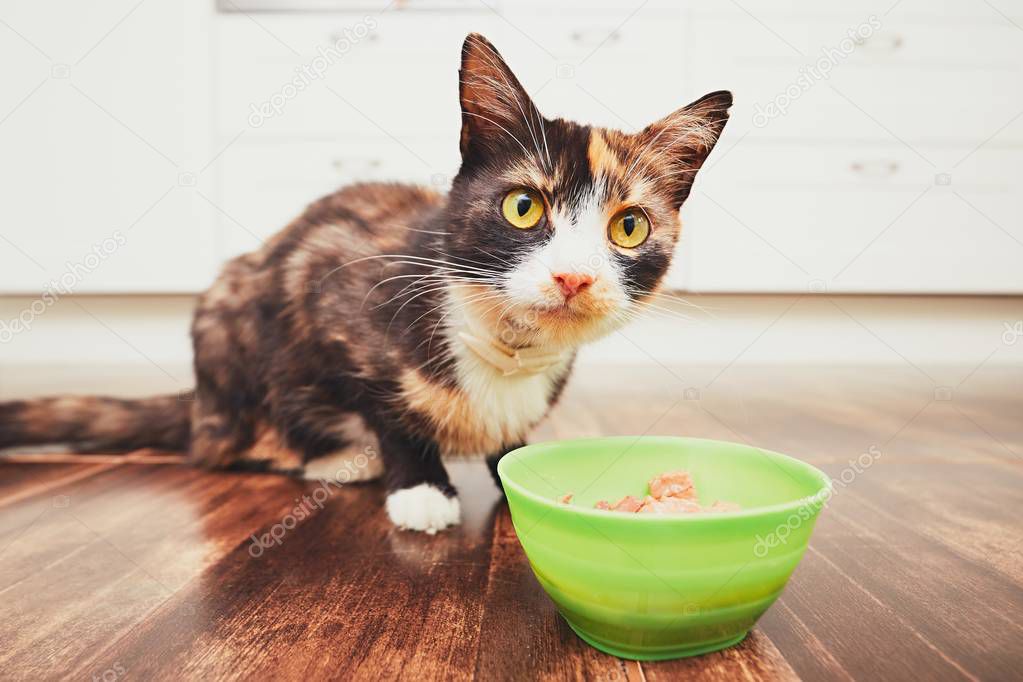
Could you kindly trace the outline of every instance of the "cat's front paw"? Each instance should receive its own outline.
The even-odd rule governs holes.
[[[386,510],[389,517],[396,526],[405,529],[421,531],[432,534],[449,526],[456,525],[460,522],[460,505],[457,497],[453,495],[449,496],[433,485],[425,483],[412,487],[398,490],[389,494],[386,501]]]

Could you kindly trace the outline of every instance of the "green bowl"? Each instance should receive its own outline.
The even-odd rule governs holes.
[[[538,580],[573,630],[586,642],[607,653],[630,659],[655,660],[692,656],[739,643],[780,594],[806,548],[819,511],[831,495],[831,480],[823,472],[796,459],[745,445],[700,439],[663,437],[618,437],[533,444],[510,452],[499,461],[498,472],[508,499],[513,525]],[[680,469],[690,471],[703,505],[719,500],[741,504],[741,512],[656,516],[596,510],[593,505],[602,498],[613,502],[628,494],[640,497],[647,492],[647,481],[658,473]],[[559,504],[558,499],[568,492],[575,494],[570,504]]]

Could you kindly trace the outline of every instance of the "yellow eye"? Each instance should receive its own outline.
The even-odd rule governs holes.
[[[527,229],[534,227],[542,218],[544,211],[544,205],[541,197],[535,191],[526,189],[516,189],[507,194],[502,203],[503,214],[507,221],[516,228]]]
[[[616,215],[609,224],[609,238],[619,246],[625,248],[635,248],[646,240],[650,232],[650,224],[644,213],[637,208],[628,208]]]

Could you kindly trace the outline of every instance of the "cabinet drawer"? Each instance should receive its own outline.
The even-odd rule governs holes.
[[[290,141],[272,140],[240,142],[231,147],[218,162],[218,173],[221,180],[220,205],[220,225],[227,257],[257,248],[261,240],[277,232],[298,215],[311,202],[345,185],[361,181],[406,181],[435,187],[446,192],[459,163],[457,140],[421,138],[408,140],[408,150],[388,137],[340,138]]]
[[[691,240],[690,287],[703,291],[955,292],[1016,293],[1023,291],[1023,229],[1022,179],[1013,171],[1022,161],[1019,150],[981,150],[972,154],[949,175],[939,174],[912,152],[901,147],[871,146],[814,148],[784,144],[757,144],[745,141],[704,172],[684,210]],[[937,158],[943,154],[963,158],[971,149],[935,150],[927,148],[921,151]]]
[[[525,86],[533,94],[539,108],[549,118],[562,118],[627,130],[639,129],[687,103],[683,83],[683,13],[679,11],[659,11],[645,6],[626,21],[622,12],[593,11],[585,13],[558,13],[553,9],[549,16],[519,7],[506,11],[509,20],[529,33],[506,32],[504,41],[497,46]]]
[[[457,77],[461,42],[470,31],[482,32],[497,46],[545,114],[620,128],[638,128],[687,103],[682,81],[682,13],[643,9],[623,24],[620,12],[571,13],[554,21],[538,21],[536,12],[520,8],[507,11],[507,22],[493,13],[386,13],[365,18],[349,14],[260,16],[260,26],[241,16],[223,16],[218,19],[218,129],[227,136],[246,128],[258,134],[303,135],[373,134],[414,135],[457,134],[460,118],[457,96]],[[331,45],[365,27],[370,29],[338,58],[325,65],[323,55]],[[522,34],[512,26],[525,26]]]
[[[228,137],[244,129],[271,135],[380,135],[416,135],[457,134],[460,124],[457,77],[461,43],[470,29],[498,35],[500,19],[493,14],[465,13],[454,14],[389,12],[379,15],[324,14],[320,15],[268,15],[259,19],[262,28],[243,16],[223,16],[218,19],[218,129]]]
[[[688,59],[696,92],[717,87],[731,88],[737,94],[731,133],[748,133],[761,138],[867,140],[892,140],[896,138],[924,143],[937,141],[976,144],[997,133],[998,142],[1023,141],[1023,118],[1009,124],[1023,108],[1023,41],[1017,28],[1004,21],[926,22],[893,14],[881,18],[847,17],[844,28],[832,21],[763,15],[771,31],[754,20],[694,15]],[[861,29],[865,38],[850,39],[846,32]]]

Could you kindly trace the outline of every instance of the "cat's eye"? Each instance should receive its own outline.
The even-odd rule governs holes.
[[[522,229],[528,229],[537,225],[544,214],[544,207],[543,200],[536,191],[525,189],[517,189],[508,193],[502,201],[502,211],[505,218],[514,227]]]
[[[609,225],[609,237],[617,245],[624,248],[635,248],[646,240],[650,232],[650,224],[645,214],[637,208],[629,208],[618,213],[611,221]]]

